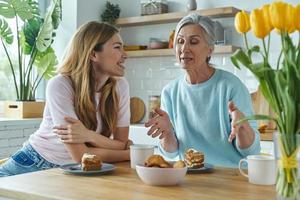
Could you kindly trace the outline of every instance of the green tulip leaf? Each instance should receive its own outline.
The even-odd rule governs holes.
[[[233,63],[236,67],[240,69],[239,64],[240,63],[245,66],[247,67],[250,63],[251,65],[251,62],[249,58],[246,54],[242,49],[238,49],[231,57],[231,59]]]
[[[235,68],[236,66],[239,70],[240,68],[237,58],[236,58],[232,56],[230,57],[231,61],[235,66]]]
[[[265,68],[265,63],[253,63],[248,65],[248,69],[254,73],[254,75],[260,79],[264,77],[266,74],[267,73],[274,73],[274,70],[272,68],[266,67]]]
[[[24,21],[29,19],[33,17],[32,11],[33,13],[33,11],[29,4],[28,4],[26,0],[0,0],[0,15],[1,15],[7,18],[13,18],[17,16],[18,16]]]
[[[252,52],[260,52],[260,47],[257,45],[253,46],[250,50]]]
[[[0,18],[0,36],[1,40],[3,40],[8,44],[12,44],[13,42],[13,35],[11,30],[6,20]]]
[[[277,124],[277,119],[273,117],[271,117],[267,115],[251,115],[253,116],[248,116],[241,119],[234,123],[236,125],[238,125],[246,121],[255,120],[271,120],[276,122]]]

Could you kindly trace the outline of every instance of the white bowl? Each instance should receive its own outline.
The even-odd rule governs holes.
[[[149,185],[166,186],[176,185],[180,183],[184,178],[187,172],[187,167],[181,168],[167,168],[147,167],[139,165],[136,165],[136,170],[139,177],[143,182]]]

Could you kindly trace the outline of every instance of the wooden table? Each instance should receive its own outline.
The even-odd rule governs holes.
[[[224,200],[240,199],[247,200],[257,200],[276,199],[275,186],[260,186],[251,184],[247,182],[246,178],[240,175],[237,169],[217,168],[212,173],[206,174],[187,174],[184,180],[179,186],[167,187],[150,186],[143,183],[139,178],[134,170],[130,169],[128,162],[117,164],[117,169],[111,174],[99,176],[76,176],[63,174],[62,169],[54,169],[25,174],[9,177],[0,178],[0,196],[16,199],[30,199],[34,200],[57,199],[87,200],[98,199],[114,199],[123,200],[130,199],[143,200],[152,199],[150,200],[172,199],[211,200],[209,199]]]

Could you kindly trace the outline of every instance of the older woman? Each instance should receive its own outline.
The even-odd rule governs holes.
[[[184,153],[189,147],[201,151],[205,154],[205,162],[211,163],[217,165],[231,167],[236,167],[240,159],[250,154],[258,154],[260,151],[260,139],[255,122],[245,122],[239,125],[233,124],[238,120],[245,115],[247,116],[253,114],[251,103],[251,99],[247,89],[237,77],[230,73],[219,69],[215,69],[209,62],[214,49],[214,22],[208,18],[195,14],[190,14],[182,19],[177,25],[175,33],[174,46],[176,53],[176,57],[181,66],[186,72],[186,74],[169,83],[162,91],[161,100],[161,109],[157,109],[158,116],[149,120],[144,126],[151,127],[147,133],[153,137],[159,137],[160,141],[160,149],[163,155],[172,158],[178,155],[183,160]]]

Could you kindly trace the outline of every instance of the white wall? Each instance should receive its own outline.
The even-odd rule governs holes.
[[[78,27],[86,22],[95,20],[100,22],[100,16],[104,9],[106,1],[100,0],[102,1],[96,0],[62,0],[62,21],[59,27],[54,43],[54,47],[57,55],[60,60],[63,56],[66,48],[72,36],[75,32]],[[109,1],[114,2],[115,1]]]
[[[77,28],[77,1],[69,0],[62,0],[62,21],[57,31],[53,46],[56,52],[58,59],[61,59],[64,53],[64,51],[71,37],[76,30]]]
[[[87,0],[89,1],[83,0],[77,0],[77,27],[78,27],[88,21],[97,20],[95,21],[100,21],[100,16],[103,11],[104,10],[106,1],[102,0],[101,1],[97,0]]]

